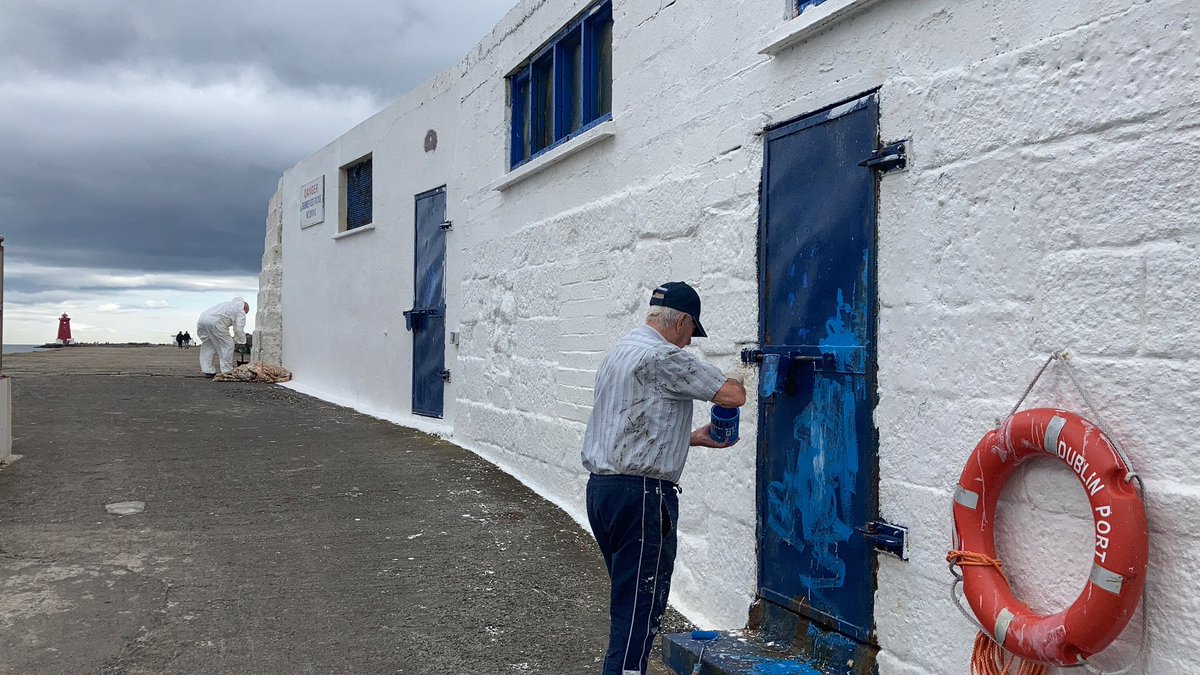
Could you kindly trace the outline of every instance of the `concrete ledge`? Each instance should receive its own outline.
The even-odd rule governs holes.
[[[331,239],[337,240],[341,239],[365,232],[373,231],[375,227],[373,223],[371,223],[348,230],[342,231],[331,235]]]
[[[0,466],[15,460],[12,451],[12,380],[6,376],[0,376]]]
[[[807,8],[798,16],[767,35],[758,53],[776,56],[782,52],[804,41],[840,21],[848,19],[864,10],[879,0],[829,0],[819,5]]]
[[[723,633],[715,640],[692,640],[689,633],[664,635],[662,646],[664,662],[671,671],[680,675],[689,675],[697,672],[703,675],[757,675],[761,673],[778,673],[782,675],[823,675],[823,671],[818,670],[795,657],[769,650],[760,639],[750,638],[738,633]],[[702,660],[699,670],[694,669],[698,660]],[[830,673],[841,671],[826,671]]]
[[[761,631],[740,631],[724,632],[714,641],[693,640],[690,633],[662,636],[663,661],[675,674],[686,675],[697,672],[703,675],[758,675],[764,673],[775,675],[875,675],[877,647],[859,643],[838,633],[825,630],[811,622],[771,603],[759,599],[751,609],[750,626],[763,626]],[[695,670],[698,660],[701,666]]]
[[[555,147],[546,153],[531,160],[511,171],[490,186],[491,190],[502,191],[531,176],[542,171],[583,150],[607,138],[614,136],[616,132],[615,121],[608,120]]]

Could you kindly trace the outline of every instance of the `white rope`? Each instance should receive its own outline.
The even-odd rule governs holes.
[[[962,603],[963,597],[956,592],[961,585],[964,577],[956,570],[956,563],[950,563],[949,567],[951,572],[955,577],[955,581],[951,584],[950,593],[951,599],[962,614],[969,622],[977,627],[979,631],[987,635],[989,634],[975,615],[966,609]]]
[[[1077,379],[1068,357],[1064,351],[1061,358],[1067,369],[1067,373],[1076,390],[1080,395],[1088,409],[1094,421],[1116,451],[1125,466],[1127,473],[1125,480],[1126,484],[1136,478],[1140,498],[1145,499],[1144,485],[1137,473],[1133,470],[1132,465],[1122,445],[1111,431],[1086,392]]]
[[[1035,375],[1008,415],[1010,419],[1019,409],[1042,375],[1051,363],[1057,359],[1066,359],[1066,351],[1055,351],[1048,358]]]

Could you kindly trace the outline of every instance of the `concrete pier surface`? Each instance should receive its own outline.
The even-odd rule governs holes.
[[[445,441],[270,385],[212,382],[199,376],[196,348],[88,346],[4,357],[4,371],[13,381],[14,452],[23,457],[0,471],[0,673],[596,673],[607,638],[607,578],[594,540],[564,513],[482,459]],[[106,503],[144,501],[143,513],[112,516]],[[673,612],[666,630],[686,628]]]

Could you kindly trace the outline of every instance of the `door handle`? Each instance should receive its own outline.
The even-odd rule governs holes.
[[[442,315],[442,310],[438,308],[414,308],[403,312],[405,319],[406,330],[412,331],[421,328],[421,318],[427,316],[437,317]]]
[[[403,312],[405,319],[405,324],[406,330],[411,331],[419,330],[420,327],[421,317],[427,314],[428,310],[414,308]]]

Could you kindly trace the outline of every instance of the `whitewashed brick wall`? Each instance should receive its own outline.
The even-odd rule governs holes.
[[[884,516],[912,527],[913,561],[907,564],[881,558],[877,612],[885,672],[957,673],[973,631],[948,601],[943,551],[949,526],[950,491],[966,454],[994,419],[1006,415],[1051,350],[1069,349],[1076,374],[1147,482],[1153,535],[1149,593],[1152,645],[1139,673],[1171,673],[1195,670],[1200,632],[1179,623],[1200,601],[1189,579],[1200,561],[1195,533],[1187,525],[1200,507],[1195,482],[1200,470],[1188,428],[1200,401],[1200,365],[1196,361],[1200,181],[1183,167],[1200,146],[1194,27],[1194,3],[1111,3],[1004,52],[911,77],[883,89],[884,135],[913,138],[918,160],[907,174],[883,180],[880,215],[880,378],[881,506]],[[1020,596],[1040,611],[1058,611],[1076,599],[1090,569],[1092,524],[1086,500],[1073,473],[1045,460],[1019,473],[1005,490],[998,545]],[[1053,366],[1029,398],[1029,406],[1053,405],[1091,416],[1061,366]],[[1139,618],[1101,662],[1112,667],[1133,657],[1141,628]],[[914,631],[940,640],[913,640]]]
[[[282,315],[282,239],[283,217],[282,181],[269,203],[266,221],[266,230],[259,286],[260,290],[256,304],[255,330],[253,336],[252,361],[278,365],[283,362]]]
[[[1148,483],[1153,534],[1149,606],[1153,640],[1143,673],[1189,672],[1200,638],[1193,616],[1200,597],[1192,582],[1200,557],[1191,522],[1200,509],[1199,466],[1190,428],[1200,406],[1199,186],[1192,164],[1200,148],[1194,1],[1014,1],[881,0],[772,58],[758,53],[765,37],[786,21],[778,2],[614,0],[614,135],[501,191],[492,188],[507,172],[505,75],[589,3],[583,0],[525,0],[464,61],[289,170],[283,179],[283,347],[299,388],[405,424],[428,424],[408,412],[411,345],[399,314],[411,297],[412,196],[444,182],[454,226],[449,238],[448,329],[461,331],[461,345],[447,349],[453,375],[443,433],[511,472],[582,521],[584,474],[578,460],[593,374],[609,344],[640,320],[651,287],[669,279],[688,279],[700,288],[709,338],[696,341],[698,354],[727,370],[738,369],[737,351],[757,337],[756,238],[763,127],[878,89],[882,140],[911,139],[911,169],[881,180],[878,225],[880,506],[885,519],[911,527],[911,561],[880,558],[876,607],[881,673],[965,673],[973,631],[947,598],[950,490],[975,442],[1012,406],[1049,352],[1066,348],[1081,380]],[[755,585],[754,399],[743,416],[741,445],[730,451],[695,451],[683,478],[679,557],[671,602],[703,626],[742,626]],[[1000,522],[1000,549],[1022,597],[1043,611],[1071,602],[1086,578],[1091,541],[1086,501],[1070,471],[1041,461],[1009,483]],[[376,231],[333,242],[327,225],[299,231],[293,197],[302,183],[325,174],[328,213],[337,213],[337,167],[368,151],[376,163]],[[1061,367],[1050,369],[1029,402],[1085,411]],[[422,154],[419,140],[432,127],[443,139],[437,153]],[[1109,656],[1119,660],[1133,650],[1136,626]]]

